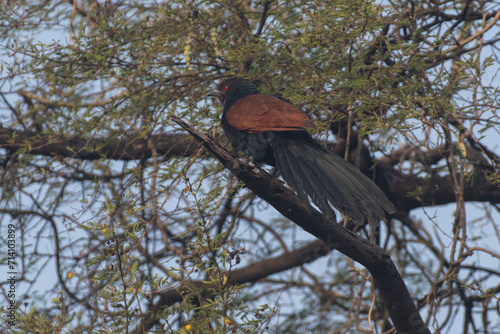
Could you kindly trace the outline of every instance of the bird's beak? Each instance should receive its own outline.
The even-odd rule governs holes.
[[[220,101],[221,99],[221,92],[217,90],[214,90],[210,91],[207,95],[207,97],[217,97]]]

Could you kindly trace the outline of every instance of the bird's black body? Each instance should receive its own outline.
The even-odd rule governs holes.
[[[221,122],[226,135],[230,141],[234,148],[252,157],[253,161],[260,163],[265,163],[272,166],[276,166],[274,154],[271,144],[275,141],[276,134],[271,131],[265,131],[257,133],[247,133],[239,131],[231,127],[225,120],[224,113],[223,114]]]
[[[307,126],[308,120],[305,114],[286,102],[270,96],[260,95],[255,85],[249,81],[241,78],[227,78],[222,81],[210,95],[219,97],[224,106],[221,120],[225,133],[234,147],[252,157],[255,162],[276,166],[285,181],[296,190],[301,199],[306,202],[308,195],[321,211],[331,217],[336,217],[331,206],[339,210],[342,214],[353,219],[355,223],[361,224],[366,221],[377,225],[380,220],[385,220],[385,212],[392,213],[394,209],[392,204],[374,182],[349,163],[317,143],[303,127]]]

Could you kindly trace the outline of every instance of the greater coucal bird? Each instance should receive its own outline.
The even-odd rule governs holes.
[[[307,204],[307,195],[323,213],[335,219],[335,214],[331,205],[358,224],[362,224],[366,221],[377,226],[380,220],[385,220],[385,212],[394,213],[393,205],[373,181],[363,174],[354,166],[316,142],[305,129],[311,125],[308,116],[302,111],[277,97],[260,94],[255,84],[248,80],[237,77],[223,78],[215,89],[207,95],[217,97],[224,106],[221,120],[225,133],[234,147],[252,157],[255,162],[276,166],[285,181],[295,189],[301,199]]]

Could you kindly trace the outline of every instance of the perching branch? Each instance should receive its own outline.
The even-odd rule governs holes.
[[[274,207],[279,212],[305,230],[326,243],[328,247],[334,248],[361,264],[369,270],[386,306],[390,316],[398,333],[430,333],[419,313],[401,276],[389,255],[383,249],[336,223],[329,220],[319,212],[301,202],[295,194],[270,174],[264,171],[254,172],[250,166],[233,157],[227,150],[222,147],[211,137],[199,132],[177,117],[173,116],[170,118],[185,129],[209,151],[229,170],[251,190]]]

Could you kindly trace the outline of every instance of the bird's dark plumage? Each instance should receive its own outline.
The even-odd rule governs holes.
[[[248,80],[236,77],[224,78],[208,96],[218,97],[224,108],[221,120],[225,132],[234,147],[251,156],[255,162],[266,163],[277,167],[285,181],[296,190],[301,200],[306,201],[308,196],[321,211],[333,218],[335,217],[331,205],[358,224],[368,223],[376,225],[381,220],[385,220],[385,212],[390,213],[395,212],[392,204],[374,182],[349,163],[316,142],[304,129],[310,125],[310,120],[303,111],[276,97],[260,94],[256,86]]]

